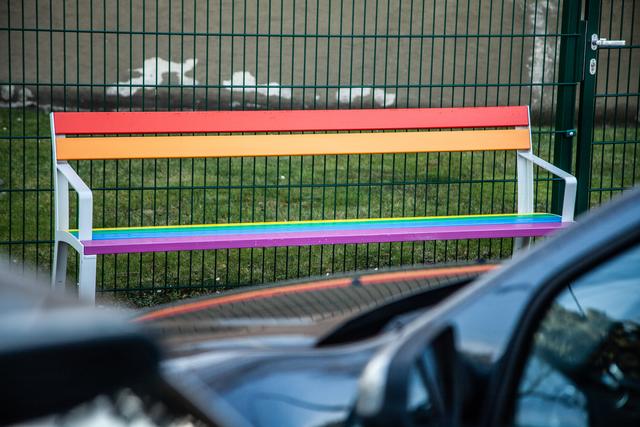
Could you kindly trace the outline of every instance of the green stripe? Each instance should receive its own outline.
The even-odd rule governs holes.
[[[241,226],[237,223],[225,224],[211,224],[199,226],[186,225],[182,227],[178,226],[166,227],[126,227],[115,229],[94,229],[93,232],[99,234],[127,234],[133,232],[143,234],[156,235],[160,233],[183,232],[187,231],[196,233],[200,231],[210,231],[217,228],[227,231],[233,230],[244,231],[256,230],[268,228],[310,228],[332,226],[352,226],[356,228],[361,225],[372,226],[393,226],[398,224],[417,223],[438,223],[458,221],[463,221],[471,224],[478,221],[502,222],[511,219],[535,219],[540,221],[549,220],[560,220],[560,216],[542,213],[521,215],[517,214],[492,215],[456,216],[442,217],[398,218],[389,220],[369,219],[355,221],[351,220],[320,220],[309,222],[305,221],[301,222],[257,223],[245,223]],[[71,230],[72,234],[77,235],[77,230]]]

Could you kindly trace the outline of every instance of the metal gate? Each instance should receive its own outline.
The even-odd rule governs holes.
[[[578,189],[577,212],[582,212],[607,200],[617,193],[629,188],[640,180],[640,171],[638,159],[639,130],[640,60],[640,47],[636,22],[640,22],[640,1],[634,0],[609,1],[595,0],[576,1],[566,0],[563,27],[566,34],[577,33],[578,37],[564,40],[561,54],[561,79],[568,82],[574,77],[579,86],[579,94],[570,86],[560,90],[563,94],[559,94],[555,152],[558,163],[569,170],[573,162],[571,138],[577,136],[577,147],[575,161],[575,172],[578,178]],[[554,195],[554,206],[558,207],[557,191]],[[577,95],[578,107],[573,109]],[[577,130],[572,129],[577,119]],[[573,118],[574,110],[579,115]]]
[[[640,43],[638,36],[640,17],[640,0],[621,0],[612,2],[588,1],[586,13],[587,19],[585,67],[585,76],[581,99],[579,124],[582,135],[579,139],[577,171],[581,188],[577,209],[582,211],[605,201],[613,195],[637,183],[640,178],[640,171],[637,156],[638,145],[640,141],[638,121],[640,117],[638,108],[640,73]]]

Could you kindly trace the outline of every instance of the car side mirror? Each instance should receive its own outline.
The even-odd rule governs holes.
[[[432,425],[454,425],[463,379],[463,370],[455,346],[455,332],[451,326],[446,326],[420,337],[414,336],[403,339],[401,344],[383,349],[367,366],[360,381],[360,392],[356,406],[356,417],[365,426],[382,426],[386,425],[407,426]]]

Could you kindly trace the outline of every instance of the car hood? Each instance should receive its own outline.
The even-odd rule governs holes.
[[[358,380],[365,366],[378,349],[391,338],[389,333],[363,343],[325,348],[311,348],[305,339],[292,336],[274,336],[251,342],[255,347],[250,349],[236,346],[241,342],[233,339],[218,341],[214,350],[181,355],[164,362],[163,367],[166,376],[174,381],[199,385],[200,395],[206,397],[207,393],[222,399],[254,426],[300,426],[337,425],[349,416],[356,398]]]
[[[155,324],[150,327],[162,344],[168,357],[173,358],[204,352],[232,352],[236,350],[252,351],[271,349],[304,348],[314,346],[319,337],[326,335],[351,316],[337,316],[330,318],[317,320],[312,318],[298,319],[277,318],[272,319],[246,318],[212,320],[208,322],[185,324]]]
[[[349,416],[356,398],[358,381],[365,366],[379,349],[394,339],[398,333],[397,325],[354,339],[360,326],[376,322],[373,307],[384,311],[387,303],[408,299],[414,302],[418,293],[423,294],[431,288],[441,290],[444,285],[472,278],[493,268],[492,264],[461,267],[422,268],[392,272],[364,273],[360,275],[259,288],[202,298],[146,312],[136,318],[157,333],[166,351],[163,369],[167,377],[198,384],[199,393],[205,395],[209,392],[222,399],[255,426],[310,426],[339,424]],[[350,339],[331,343],[325,338],[348,325]]]
[[[441,288],[443,284],[475,277],[496,266],[489,264],[472,264],[468,265],[436,266],[365,272],[337,277],[293,281],[215,294],[149,310],[137,315],[134,321],[144,324],[154,332],[170,357],[174,357],[206,351],[225,351],[230,349],[307,348],[314,345],[318,340],[349,320],[376,307],[432,289]]]

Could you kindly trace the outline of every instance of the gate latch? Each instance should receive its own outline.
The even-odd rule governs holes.
[[[591,37],[591,49],[595,51],[599,48],[618,48],[623,47],[627,44],[625,40],[609,40],[605,38],[599,38],[597,34],[593,33]]]

